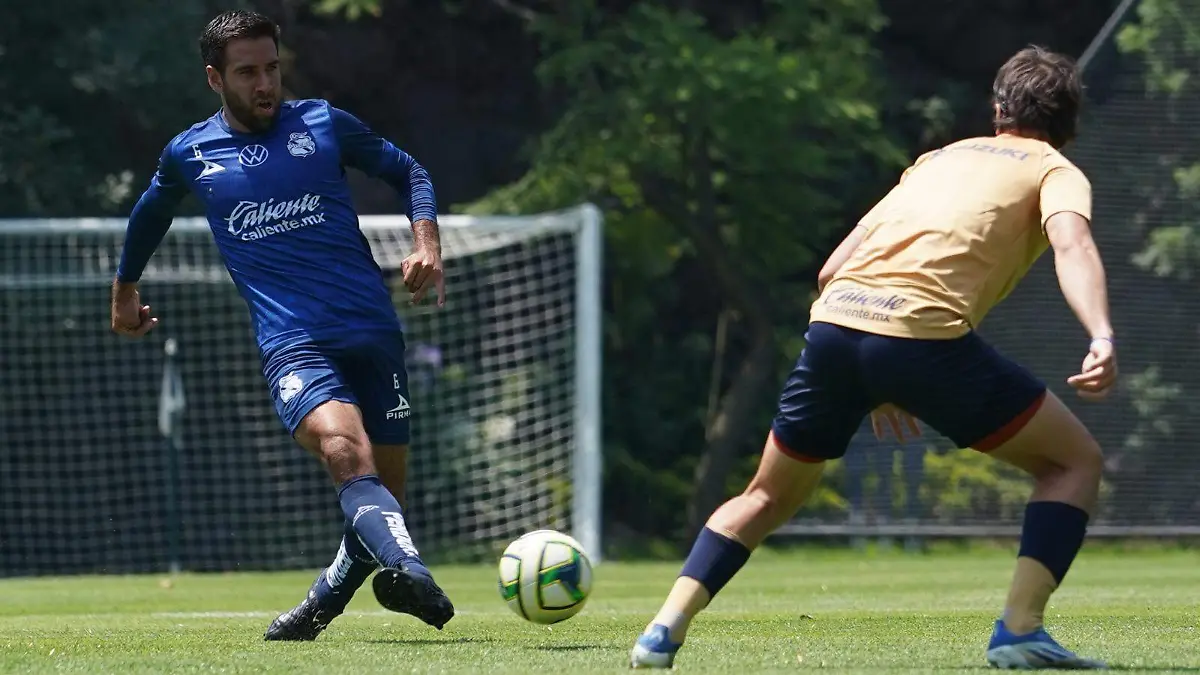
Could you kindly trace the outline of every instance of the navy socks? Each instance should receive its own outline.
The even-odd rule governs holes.
[[[392,568],[400,567],[403,561],[405,567],[418,573],[429,574],[420,558],[419,554],[410,537],[398,502],[375,475],[365,475],[354,478],[343,485],[339,491],[339,499],[345,516],[364,549],[382,566]]]
[[[1038,561],[1050,571],[1057,583],[1061,584],[1083,543],[1089,518],[1087,513],[1077,507],[1061,502],[1042,501],[1029,503],[1026,508],[1018,557],[1027,557]]]
[[[352,528],[350,521],[346,521],[342,540],[334,560],[321,574],[314,585],[314,592],[318,603],[328,611],[342,611],[356,592],[377,567],[376,561],[362,543]]]
[[[724,587],[749,559],[750,550],[740,543],[705,527],[700,532],[683,566],[680,576],[695,579],[708,591],[711,599]]]

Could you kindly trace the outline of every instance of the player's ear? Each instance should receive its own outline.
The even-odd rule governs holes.
[[[223,80],[219,71],[211,65],[206,65],[206,73],[208,85],[215,93],[222,94],[223,92]]]

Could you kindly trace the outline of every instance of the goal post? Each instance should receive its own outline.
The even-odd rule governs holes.
[[[148,337],[132,342],[108,330],[108,293],[120,255],[125,219],[0,219],[0,285],[7,319],[0,333],[0,501],[0,576],[65,573],[297,568],[324,565],[336,552],[342,519],[333,490],[319,463],[297,447],[275,415],[246,308],[227,274],[204,218],[177,218],[142,276],[142,293],[162,322]],[[523,216],[440,215],[447,293],[447,306],[410,305],[398,267],[413,246],[410,225],[405,216],[363,215],[359,225],[384,275],[404,325],[413,417],[406,518],[424,555],[434,561],[478,560],[496,554],[513,538],[537,528],[559,529],[575,536],[596,561],[601,557],[601,489],[602,213],[590,203],[566,210]],[[42,533],[71,533],[70,546]]]

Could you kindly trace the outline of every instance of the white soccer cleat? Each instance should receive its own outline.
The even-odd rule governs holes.
[[[682,645],[670,641],[669,631],[666,626],[655,624],[639,637],[631,652],[630,659],[630,667],[636,669],[669,669],[673,667],[673,662],[677,652]]]
[[[1012,633],[1005,627],[1002,620],[997,620],[986,655],[988,663],[993,667],[1005,669],[1107,669],[1107,665],[1101,661],[1081,657],[1058,644],[1043,628],[1039,628],[1031,633],[1019,636]]]

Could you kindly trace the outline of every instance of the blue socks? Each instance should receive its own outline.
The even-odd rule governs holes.
[[[320,575],[313,587],[317,602],[327,611],[333,611],[339,613],[344,610],[354,594],[377,567],[376,561],[362,543],[353,529],[350,522],[346,521],[342,540],[334,560]]]
[[[1057,583],[1061,584],[1082,545],[1089,517],[1087,513],[1077,507],[1061,502],[1042,501],[1029,503],[1026,508],[1018,557],[1027,557],[1039,562],[1049,570]]]
[[[750,555],[750,550],[740,543],[706,527],[701,530],[679,576],[695,579],[708,591],[711,600],[725,586],[747,561]]]
[[[344,515],[362,546],[380,565],[389,568],[399,568],[403,562],[405,567],[417,573],[429,575],[409,534],[398,502],[375,475],[363,475],[348,481],[339,489],[339,499]]]

